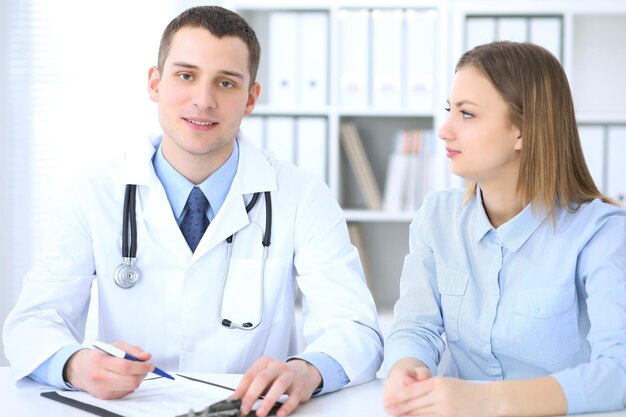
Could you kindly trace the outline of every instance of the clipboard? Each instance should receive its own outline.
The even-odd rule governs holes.
[[[200,416],[202,411],[206,412],[211,407],[223,402],[233,388],[212,382],[184,375],[178,374],[176,376],[183,378],[177,383],[161,378],[146,379],[136,391],[119,400],[102,400],[80,391],[55,391],[41,392],[41,396],[102,417],[133,417],[137,416],[164,417],[174,417],[182,415],[191,415],[190,410]],[[282,406],[282,402],[277,402],[272,408],[269,415],[275,415],[276,411]],[[254,410],[248,416],[255,416]]]
[[[40,395],[45,398],[60,402],[67,405],[80,409],[99,416],[106,417],[125,417],[121,415],[114,413],[102,408],[86,403],[62,396],[58,392],[54,391],[49,391],[47,392],[42,392]]]

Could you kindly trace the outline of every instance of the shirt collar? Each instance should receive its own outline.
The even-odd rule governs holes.
[[[545,210],[540,210],[536,213],[533,212],[533,206],[529,204],[519,213],[514,217],[496,229],[490,223],[483,205],[482,194],[479,186],[477,185],[475,202],[477,206],[477,216],[474,230],[475,236],[475,242],[478,243],[489,231],[493,230],[499,241],[510,250],[514,252],[518,250],[530,237],[543,221],[545,220],[546,214]]]
[[[475,197],[473,202],[476,206],[476,212],[474,230],[474,237],[475,243],[480,242],[485,235],[493,228],[489,220],[483,205],[482,198],[482,194],[479,186],[477,183],[476,188]]]
[[[187,179],[173,168],[169,162],[165,159],[162,153],[162,141],[153,159],[153,163],[156,175],[163,186],[173,212],[176,218],[180,219],[184,209],[189,194],[195,185]],[[198,186],[207,198],[210,205],[210,210],[213,216],[217,213],[223,204],[229,191],[237,171],[239,156],[239,149],[236,139],[235,141],[233,151],[227,161]]]

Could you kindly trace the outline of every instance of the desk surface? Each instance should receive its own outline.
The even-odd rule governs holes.
[[[291,415],[295,417],[305,416],[326,417],[383,417],[387,415],[382,406],[383,379],[378,379],[369,383],[342,390],[338,392],[316,398],[301,406]],[[41,397],[39,393],[50,389],[19,389],[15,387],[10,369],[6,367],[0,367],[0,398],[2,402],[3,415],[9,416],[32,417],[44,416],[49,417],[87,417],[93,415],[86,412]],[[237,383],[239,375],[207,375],[205,379],[233,386]],[[619,412],[586,414],[585,417],[626,417],[626,409]]]

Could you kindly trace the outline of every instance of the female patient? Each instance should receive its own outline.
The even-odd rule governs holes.
[[[585,164],[578,135],[570,89],[564,72],[557,59],[542,47],[526,43],[500,42],[475,47],[460,58],[448,102],[449,117],[438,133],[445,144],[453,173],[465,178],[468,189],[431,193],[410,227],[410,254],[406,257],[401,282],[401,296],[395,307],[395,322],[385,350],[388,378],[385,384],[384,407],[390,415],[441,416],[541,416],[618,409],[626,405],[626,212],[598,191]],[[434,377],[444,349],[443,332],[451,354],[445,377]]]

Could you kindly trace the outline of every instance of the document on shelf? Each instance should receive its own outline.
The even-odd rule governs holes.
[[[530,19],[530,42],[531,42],[544,47],[552,53],[562,62],[562,37],[561,18],[557,17],[534,17]]]
[[[624,155],[626,155],[626,126],[614,125],[608,125],[608,132],[607,155],[607,175],[605,185],[608,196],[621,202],[622,204],[626,203],[626,164],[624,164]]]
[[[529,30],[527,18],[521,17],[502,17],[497,19],[497,26],[498,40],[506,41],[523,42],[528,41],[528,32]]]
[[[606,148],[605,137],[606,133],[605,126],[587,125],[579,125],[578,127],[581,145],[586,163],[592,177],[596,185],[602,192],[606,192],[604,173],[604,169],[607,165]]]
[[[140,417],[172,417],[186,414],[191,409],[199,411],[214,403],[224,400],[233,393],[233,389],[219,384],[210,384],[188,379],[177,374],[176,380],[172,381],[165,378],[146,378],[136,391],[123,398],[114,400],[101,400],[83,391],[56,391],[57,395],[76,401],[80,404],[93,407],[87,409],[76,404],[72,405],[99,415],[114,415]],[[204,381],[209,380],[205,376]]]
[[[404,15],[401,9],[376,9],[371,12],[371,51],[373,55],[372,64],[371,90],[372,94],[372,107],[385,109],[401,107],[401,85],[403,65],[402,41],[403,35],[403,23]]]
[[[495,18],[489,17],[469,17],[466,21],[465,50],[469,50],[477,46],[494,41],[496,37],[495,34],[496,22]]]
[[[297,41],[298,25],[298,14],[295,12],[281,12],[271,12],[269,18],[269,100],[269,104],[276,106],[282,106],[289,107],[297,104],[297,92],[296,88],[297,68],[296,54],[298,49]]]
[[[328,51],[329,47],[328,40],[328,13],[304,12],[299,15],[298,28],[298,63],[297,68],[299,72],[297,79],[298,85],[296,89],[297,95],[297,104],[308,107],[319,107],[327,105],[328,75]],[[284,59],[284,51],[279,51],[281,58],[281,66]]]
[[[297,155],[296,162],[297,166],[317,175],[324,181],[326,181],[327,161],[328,160],[327,153],[327,120],[323,117],[302,117],[297,119]]]
[[[406,87],[402,89],[406,95],[405,105],[412,110],[431,112],[434,107],[434,80],[436,56],[437,52],[435,48],[437,41],[437,12],[433,10],[407,10],[405,14],[406,22],[406,48],[404,52],[406,65]]]

